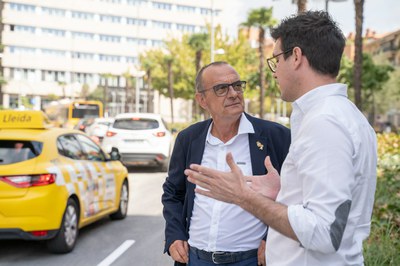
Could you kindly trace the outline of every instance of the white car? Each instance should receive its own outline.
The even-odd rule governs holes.
[[[117,147],[121,155],[121,161],[126,165],[155,165],[162,171],[166,171],[168,168],[172,142],[171,132],[167,129],[166,125],[159,114],[145,113],[125,113],[115,116],[113,124],[109,128],[103,140],[102,145],[105,151],[111,151],[112,147]]]
[[[99,138],[100,143],[108,130],[109,126],[114,122],[114,118],[108,117],[106,118],[95,118],[92,124],[86,128],[85,132],[90,136],[94,136],[98,138]]]

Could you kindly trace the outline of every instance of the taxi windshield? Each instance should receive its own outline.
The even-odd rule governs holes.
[[[21,140],[0,140],[0,165],[12,164],[28,160],[39,156],[42,151],[43,146],[42,142],[31,141]]]

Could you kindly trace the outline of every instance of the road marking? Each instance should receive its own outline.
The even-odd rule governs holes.
[[[122,244],[107,257],[96,266],[108,266],[110,265],[119,257],[131,246],[135,243],[135,240],[127,240]]]

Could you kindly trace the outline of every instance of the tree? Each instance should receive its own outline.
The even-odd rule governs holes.
[[[363,61],[362,63],[363,58],[362,53],[362,34],[363,16],[363,12],[364,0],[354,0],[355,8],[355,25],[356,29],[355,40],[355,45],[354,68],[354,83],[355,103],[358,108],[362,111],[362,97],[361,93],[362,85],[362,69]]]
[[[269,8],[265,8],[255,9],[251,10],[248,16],[247,21],[241,24],[241,25],[249,28],[254,27],[258,28],[259,57],[259,62],[260,84],[260,113],[259,111],[260,118],[264,118],[264,108],[265,86],[265,31],[267,28],[271,28],[278,22],[272,17],[273,7]]]
[[[196,33],[189,36],[188,45],[194,50],[195,54],[195,73],[197,74],[199,71],[201,67],[202,63],[202,57],[203,53],[210,45],[209,39],[210,39],[208,34],[204,33]],[[199,106],[196,101],[193,101],[193,111],[195,118],[199,113]]]
[[[146,73],[144,79],[147,85],[147,104],[148,110],[146,111],[150,113],[154,111],[153,104],[153,97],[152,76],[153,70],[156,66],[156,62],[155,61],[151,56],[151,52],[148,53],[150,54],[144,56],[140,56],[140,59],[141,65],[145,72]]]
[[[124,108],[125,112],[129,112],[129,89],[131,88],[132,80],[132,76],[129,71],[128,69],[127,71],[123,73],[123,77],[125,78],[125,104]]]
[[[174,97],[173,80],[173,75],[172,66],[174,62],[174,60],[173,56],[169,54],[164,57],[165,63],[167,67],[168,86],[168,90],[170,99],[171,120],[172,124],[174,123],[174,114],[173,101]]]
[[[105,112],[108,112],[108,88],[108,83],[109,79],[113,78],[114,76],[113,74],[109,73],[104,73],[99,75],[103,80],[104,78],[105,84],[103,90],[103,104]]]

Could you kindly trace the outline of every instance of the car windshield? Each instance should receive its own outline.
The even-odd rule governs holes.
[[[12,164],[28,160],[33,158],[39,156],[42,151],[43,146],[42,142],[31,141],[21,140],[0,140],[0,165]]]
[[[113,127],[117,129],[138,130],[142,130],[155,129],[159,127],[159,123],[158,121],[153,119],[139,118],[127,118],[125,119],[119,119],[114,121]]]

